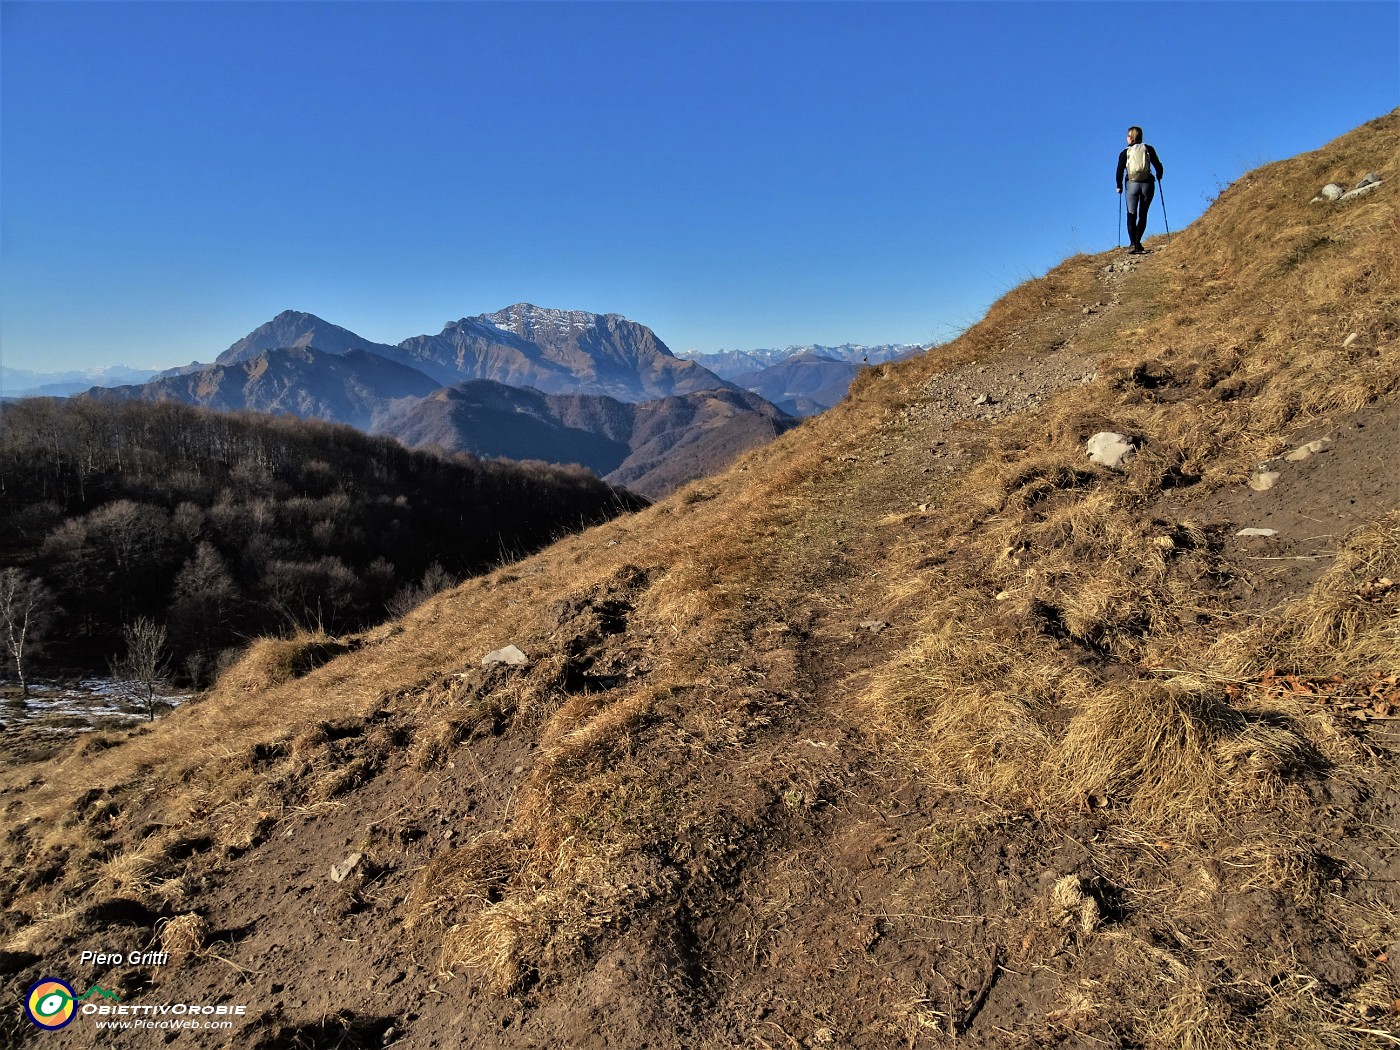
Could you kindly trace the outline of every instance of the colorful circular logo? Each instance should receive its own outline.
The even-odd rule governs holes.
[[[56,1030],[65,1027],[72,1021],[76,1011],[74,989],[65,982],[52,978],[44,978],[30,988],[26,1002],[26,1014],[35,1025],[45,1030]]]

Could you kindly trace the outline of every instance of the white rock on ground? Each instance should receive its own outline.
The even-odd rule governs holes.
[[[1126,462],[1136,453],[1136,448],[1127,436],[1114,432],[1099,432],[1090,437],[1086,445],[1086,454],[1093,463],[1114,470],[1123,470]]]
[[[1322,438],[1302,445],[1284,457],[1287,462],[1300,462],[1316,454],[1328,451],[1332,444],[1330,439]]]
[[[502,665],[511,666],[523,666],[528,664],[528,656],[516,646],[512,644],[497,650],[490,652],[483,657],[482,666]]]

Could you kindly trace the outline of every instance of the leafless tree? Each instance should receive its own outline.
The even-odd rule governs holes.
[[[0,630],[8,664],[13,664],[24,699],[30,695],[27,673],[30,660],[41,651],[44,637],[56,611],[53,596],[41,581],[16,568],[8,568],[0,572]]]
[[[428,567],[419,583],[409,585],[399,590],[387,604],[386,608],[391,617],[398,618],[406,615],[433,595],[457,585],[459,580],[446,571],[440,564],[435,561]]]
[[[112,675],[143,708],[149,720],[154,720],[158,687],[163,684],[168,676],[168,664],[166,650],[167,632],[165,626],[145,617],[138,617],[123,627],[123,636],[127,649],[126,655],[111,664]]]

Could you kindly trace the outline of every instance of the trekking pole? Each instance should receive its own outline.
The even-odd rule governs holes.
[[[1118,194],[1120,205],[1118,212],[1118,224],[1117,247],[1122,248],[1122,231],[1124,204],[1122,188],[1120,188]]]
[[[1171,232],[1166,207],[1165,196],[1161,179],[1159,178],[1157,183],[1159,192],[1162,198],[1162,212],[1167,235],[1168,242],[1170,242]]]

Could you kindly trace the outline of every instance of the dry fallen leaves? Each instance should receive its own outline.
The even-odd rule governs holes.
[[[1396,587],[1393,580],[1387,577],[1375,577],[1362,584],[1355,593],[1357,597],[1367,601],[1378,601]]]
[[[1340,714],[1363,721],[1400,718],[1400,676],[1376,673],[1359,678],[1327,677],[1277,673],[1272,671],[1253,681],[1230,683],[1225,689],[1232,702],[1238,702],[1251,690],[1264,702],[1289,698],[1315,701]]]

